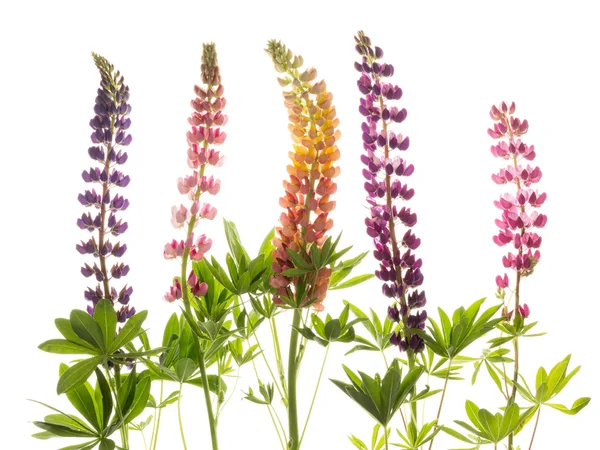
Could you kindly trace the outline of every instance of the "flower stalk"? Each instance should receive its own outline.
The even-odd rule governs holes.
[[[208,287],[192,269],[188,274],[188,264],[189,260],[200,261],[211,248],[212,240],[203,234],[195,239],[194,230],[202,219],[212,220],[216,216],[217,210],[208,202],[200,202],[202,195],[206,193],[216,195],[220,189],[220,180],[204,175],[208,166],[221,166],[224,157],[214,147],[223,143],[227,137],[220,127],[226,124],[228,118],[222,111],[227,101],[223,96],[224,89],[222,85],[215,44],[203,44],[201,71],[202,87],[194,86],[196,96],[191,102],[193,112],[188,120],[192,129],[187,133],[188,149],[188,164],[192,171],[191,175],[178,179],[177,185],[180,193],[187,196],[191,204],[190,207],[183,205],[172,207],[172,223],[175,228],[186,228],[186,240],[174,241],[165,245],[164,254],[165,259],[181,258],[181,270],[179,278],[175,278],[171,287],[164,297],[169,303],[181,298],[186,312],[192,318],[191,298],[204,296],[207,292]],[[204,352],[197,335],[193,334],[194,346],[198,361],[210,429],[212,446],[213,450],[218,450],[217,423],[211,401]]]
[[[109,236],[118,237],[128,229],[128,224],[117,218],[118,213],[127,210],[129,201],[114,191],[118,188],[125,188],[129,183],[131,178],[117,169],[129,159],[125,148],[132,142],[132,136],[127,132],[132,122],[128,117],[131,110],[129,103],[129,89],[119,71],[103,57],[94,53],[92,55],[101,76],[101,85],[98,91],[94,109],[95,115],[90,121],[90,125],[93,130],[91,137],[93,145],[88,150],[89,156],[98,166],[83,171],[82,178],[87,183],[100,185],[100,194],[94,189],[86,190],[77,197],[82,206],[98,211],[94,217],[91,213],[84,213],[76,222],[80,229],[96,234],[88,240],[82,242],[75,247],[81,255],[91,254],[98,261],[90,265],[86,263],[81,269],[81,273],[88,278],[94,277],[98,283],[95,288],[88,288],[84,294],[85,299],[91,302],[87,309],[91,316],[101,299],[108,299],[115,307],[118,321],[122,323],[135,314],[135,308],[128,306],[133,289],[125,284],[118,292],[112,283],[126,276],[130,267],[120,262],[114,262],[109,271],[110,261],[122,257],[127,250],[127,246],[118,241],[115,245],[109,240]]]
[[[423,284],[423,276],[421,272],[422,260],[416,258],[412,252],[418,248],[421,241],[411,231],[418,218],[408,207],[398,207],[398,201],[409,201],[414,195],[414,190],[400,180],[414,173],[414,166],[398,155],[409,148],[409,138],[391,131],[392,126],[403,122],[407,115],[406,109],[387,105],[402,98],[402,91],[400,87],[385,81],[395,73],[392,64],[379,62],[384,53],[380,47],[372,46],[370,39],[360,30],[355,38],[357,52],[361,57],[361,61],[355,63],[355,68],[361,75],[356,85],[363,96],[360,101],[359,111],[365,120],[362,124],[364,153],[360,158],[365,166],[363,173],[370,215],[366,220],[367,233],[373,240],[375,248],[374,255],[381,265],[375,274],[382,282],[382,293],[393,301],[388,310],[388,319],[400,324],[389,340],[402,351],[406,351],[409,369],[415,368],[415,354],[424,350],[424,340],[410,329],[424,329],[427,313],[423,308],[426,303],[425,292],[417,290]],[[416,403],[411,404],[412,421],[416,424]],[[407,229],[400,241],[398,236],[400,224]]]
[[[289,178],[283,182],[285,193],[278,203],[286,210],[280,215],[280,225],[276,229],[276,236],[273,241],[273,275],[269,282],[276,291],[272,301],[279,306],[294,309],[288,357],[287,396],[289,450],[298,450],[301,444],[297,406],[297,378],[304,347],[299,344],[299,329],[302,319],[302,309],[311,306],[316,311],[322,311],[332,271],[325,263],[316,264],[313,255],[321,251],[327,240],[327,232],[334,226],[329,214],[337,204],[330,198],[338,189],[333,179],[341,172],[336,163],[341,154],[336,144],[341,135],[337,127],[339,123],[332,101],[334,97],[327,90],[325,81],[316,82],[317,70],[311,67],[302,71],[303,61],[302,56],[296,56],[280,42],[271,39],[265,49],[272,59],[276,70],[284,76],[278,79],[281,86],[288,89],[283,94],[290,121],[288,126],[293,142],[294,151],[289,153],[291,164],[287,166]],[[304,261],[303,265],[312,269],[301,269],[293,260],[293,253]]]
[[[505,193],[493,204],[502,211],[501,218],[495,220],[500,232],[492,238],[499,247],[508,245],[513,248],[501,259],[505,268],[515,270],[514,315],[513,323],[517,331],[521,329],[530,312],[528,304],[521,304],[520,291],[522,279],[532,274],[540,258],[539,249],[542,239],[535,230],[546,225],[547,217],[537,212],[538,208],[545,202],[547,195],[532,189],[532,185],[540,181],[542,173],[539,167],[533,167],[525,162],[533,161],[536,155],[533,145],[526,145],[521,138],[529,129],[528,121],[514,117],[515,104],[503,102],[499,105],[491,107],[490,116],[495,122],[493,128],[488,129],[488,136],[500,141],[491,147],[492,154],[496,157],[508,161],[508,165],[500,169],[498,173],[492,175],[492,180],[498,185],[511,184],[515,193]],[[512,382],[512,389],[507,405],[515,403],[519,373],[519,348],[518,335],[513,338],[514,352],[514,368]],[[505,291],[510,285],[508,274],[495,277],[498,290],[498,297],[504,301]],[[508,436],[508,449],[513,450],[514,432]],[[513,312],[508,312],[508,306],[505,302],[504,315],[510,320]]]

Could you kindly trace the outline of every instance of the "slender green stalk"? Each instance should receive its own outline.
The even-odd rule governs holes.
[[[519,351],[518,338],[516,335],[513,342],[514,344],[514,370],[512,386],[512,392],[510,397],[508,401],[508,404],[514,403],[516,398],[518,377],[519,373]],[[514,309],[515,319],[520,316],[519,305],[520,295],[520,286],[521,274],[517,272],[516,280],[515,295],[515,311]],[[514,432],[509,435],[508,440],[508,450],[512,450],[515,448],[513,446]]]
[[[181,399],[182,387],[182,383],[180,383],[179,393],[177,403],[178,419],[180,432],[184,450],[187,450],[187,446],[185,437],[184,432],[181,413]]]
[[[272,411],[272,408],[274,412],[274,410],[271,405],[267,405],[269,414],[271,418],[273,424],[276,430],[279,441],[282,448],[282,450],[286,450],[286,445],[282,437],[280,432],[279,427],[275,421]],[[282,429],[283,429],[283,425],[281,423],[278,416],[277,417],[277,418]]]
[[[452,364],[452,358],[450,358],[448,364],[447,375],[446,375],[443,389],[439,406],[436,418],[436,422],[439,422],[440,417],[447,387],[450,373],[450,368]],[[430,442],[429,450],[431,450],[432,449],[435,436],[434,437]]]
[[[537,411],[536,419],[533,432],[530,443],[529,448],[529,450],[531,450],[536,433],[539,421],[540,414],[541,412],[541,408],[538,408],[538,413]]]
[[[276,359],[277,367],[283,392],[285,392],[286,398],[287,400],[287,389],[283,361],[279,339],[276,324],[275,317],[271,317],[269,321],[272,336],[273,340],[274,350]]]
[[[288,358],[288,417],[289,439],[290,443],[289,450],[299,450],[300,446],[297,404],[297,358],[299,334],[296,328],[300,325],[301,317],[301,311],[295,308],[290,339],[290,344]]]
[[[152,450],[156,450],[157,443],[159,430],[162,411],[162,408],[155,408],[155,418],[152,436],[151,443]],[[159,405],[163,400],[164,384],[164,380],[161,380],[160,390]]]
[[[205,364],[204,355],[198,336],[194,333],[192,333],[195,351],[198,357],[199,368],[201,374],[202,384],[210,430],[212,446],[212,450],[218,450],[218,443],[216,426],[217,426],[213,411],[210,395],[209,386]],[[185,249],[182,256],[181,273],[181,278],[180,282],[182,291],[182,298],[185,310],[189,316],[193,317],[188,294],[187,277],[187,266],[189,254],[189,249]],[[194,216],[190,219],[187,236],[190,236],[195,225],[196,217]],[[205,166],[202,166],[199,173],[199,177],[203,176]],[[197,199],[200,195],[200,190],[198,189]]]
[[[413,370],[415,366],[415,353],[409,348],[407,352],[407,356],[409,371]],[[411,417],[411,421],[417,426],[417,406],[415,401],[410,402]],[[416,393],[416,387],[413,387],[411,396],[413,397]]]
[[[145,450],[148,450],[148,447],[144,432],[142,429],[141,432],[143,440]]]
[[[305,423],[303,429],[300,439],[300,446],[304,436],[311,414],[316,398],[321,380],[324,369],[326,362],[330,346],[329,345],[326,347],[326,351],[323,360],[318,378],[315,389],[312,399],[311,403]]]
[[[230,394],[225,400],[219,407],[217,410],[216,415],[216,420],[218,421],[220,415],[229,401],[230,401],[236,391],[236,389],[239,379],[240,368],[238,365],[238,370],[236,374],[235,381],[233,388]]]
[[[384,434],[385,450],[389,450],[388,436],[387,429],[387,425],[384,429]]]
[[[116,410],[117,410],[119,421],[121,422],[121,426],[119,428],[121,437],[122,445],[124,449],[129,450],[128,435],[123,424],[123,419],[122,410],[119,402],[117,389],[120,384],[120,379],[117,386],[117,379],[120,378],[120,375],[116,365],[115,366],[115,377],[113,378],[110,373],[110,371],[107,364],[104,364],[104,368],[108,381],[109,386],[112,393],[114,397]]]
[[[260,355],[261,355],[270,374],[273,381],[275,387],[285,403],[287,404],[287,391],[285,387],[285,377],[284,375],[282,382],[284,386],[280,387],[279,383],[267,359],[263,348],[258,338],[255,327],[249,322],[250,327],[253,335],[260,351]],[[277,337],[277,331],[275,327],[275,334]],[[258,380],[258,372],[256,374]],[[245,311],[245,304],[244,306],[243,306]],[[247,310],[246,312],[247,316],[248,316]],[[256,367],[254,371],[256,372]]]

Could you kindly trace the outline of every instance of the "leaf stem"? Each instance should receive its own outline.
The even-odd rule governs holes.
[[[153,450],[156,450],[157,443],[159,430],[162,411],[162,408],[155,408],[155,415],[156,419],[155,418],[154,424],[151,442],[151,446]],[[164,380],[161,380],[160,388],[159,405],[162,403],[163,399],[164,384]]]
[[[301,444],[308,424],[311,414],[316,398],[321,380],[324,369],[328,355],[330,345],[326,346],[326,351],[323,360],[318,378],[315,389],[312,399],[311,403],[305,423],[303,429],[300,439],[300,444]]]
[[[128,435],[125,429],[124,421],[120,404],[119,403],[117,388],[117,377],[112,377],[108,368],[108,364],[106,362],[103,366],[107,377],[110,389],[113,394],[115,400],[115,404],[121,426],[119,427],[121,438],[123,448],[127,450],[129,449],[128,439]],[[115,366],[115,375],[117,375],[117,366]],[[120,373],[119,376],[120,379]]]
[[[541,412],[541,408],[538,408],[538,410],[532,436],[531,439],[529,447],[529,450],[531,450],[536,433],[539,421],[540,414]]]
[[[285,374],[281,380],[284,385],[281,388],[267,359],[263,348],[258,338],[256,331],[256,329],[249,320],[249,326],[258,346],[261,355],[270,374],[276,388],[283,401],[287,404],[287,392],[285,386]],[[242,306],[246,312],[248,318],[249,316],[246,310],[245,305]],[[258,380],[258,373],[255,366],[255,370]],[[254,359],[253,364],[254,366]],[[276,327],[275,330],[276,333]]]
[[[181,399],[182,387],[182,383],[180,383],[179,393],[177,403],[178,419],[180,432],[184,450],[187,450],[187,446],[185,437],[184,432],[181,413]]]
[[[268,406],[267,404],[268,411],[278,436],[282,450],[286,450],[286,446],[279,430],[280,426],[283,430],[283,426],[277,415],[276,416],[279,422],[279,427],[277,424],[273,415],[272,409],[274,410],[270,404]]]
[[[448,383],[450,372],[450,368],[452,364],[452,358],[450,358],[448,364],[447,374],[446,375],[443,389],[439,406],[436,419],[436,424],[438,423],[440,418],[443,404]],[[429,450],[431,450],[433,446],[434,438],[435,440],[435,434],[434,436],[430,442]]]

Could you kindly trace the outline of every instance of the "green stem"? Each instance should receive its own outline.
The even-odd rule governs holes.
[[[256,333],[255,327],[249,322],[249,326],[258,346],[261,355],[270,374],[273,381],[274,385],[282,399],[287,406],[287,392],[285,386],[285,376],[283,376],[282,382],[284,385],[280,387],[279,383],[266,357],[266,355]],[[256,375],[258,381],[258,373],[255,368]],[[247,316],[248,316],[247,310],[246,312]],[[275,333],[277,332],[275,327]],[[244,310],[246,310],[245,307],[244,305]]]
[[[185,437],[184,432],[181,413],[181,399],[182,387],[182,383],[180,383],[179,395],[178,396],[177,405],[178,419],[180,432],[184,450],[187,450],[187,446]]]
[[[205,364],[204,355],[198,336],[194,333],[192,333],[195,351],[198,357],[198,361],[202,382],[202,387],[204,394],[205,402],[210,430],[212,446],[212,450],[218,450],[218,443],[216,426],[216,422],[213,411],[210,395],[209,386]],[[185,310],[190,317],[193,317],[188,294],[187,277],[187,265],[189,254],[189,249],[186,249],[182,255],[181,276],[180,282],[182,291],[182,298]],[[191,233],[195,223],[195,216],[190,219],[188,230],[188,237]],[[204,169],[203,165],[199,175],[202,176]]]
[[[452,364],[452,358],[450,358],[448,364],[447,375],[446,375],[443,389],[439,406],[436,419],[436,424],[438,423],[440,418],[443,404],[448,383],[450,372],[450,368]],[[430,442],[429,450],[431,450],[433,445],[433,442],[435,438],[435,435],[434,437]]]
[[[538,410],[535,423],[533,432],[530,443],[529,448],[529,450],[531,450],[536,433],[539,421],[540,414],[541,412],[541,408],[538,408]]]
[[[407,356],[408,362],[409,372],[413,370],[415,366],[415,353],[409,348],[407,352]],[[411,415],[411,420],[414,424],[417,428],[417,405],[415,401],[411,401],[410,405]],[[412,390],[411,397],[414,397],[416,393],[416,387],[413,387]]]
[[[387,429],[387,425],[384,429],[384,434],[385,450],[389,450],[388,436]]]
[[[240,368],[238,365],[238,370],[236,374],[236,379],[232,390],[230,394],[225,400],[219,407],[217,410],[216,415],[216,420],[218,421],[220,415],[229,401],[230,401],[236,391],[236,388],[238,384],[239,378]]]
[[[275,319],[275,317],[271,317],[269,321],[274,345],[275,356],[281,384],[283,392],[285,393],[287,400],[287,389],[282,355],[278,335]]]
[[[514,343],[514,370],[512,386],[512,392],[508,402],[509,405],[515,402],[517,390],[517,386],[519,371],[519,353],[518,336],[515,336],[513,343]],[[520,315],[519,307],[520,293],[520,286],[521,274],[517,271],[515,294],[515,308],[514,312],[515,316],[515,321]],[[509,435],[508,440],[508,450],[513,450],[513,446],[514,432]]]
[[[113,378],[110,373],[110,371],[107,364],[104,364],[105,373],[107,377],[110,389],[114,397],[115,405],[121,425],[119,428],[123,448],[127,450],[129,449],[128,438],[128,434],[123,423],[123,419],[122,410],[119,402],[117,389],[120,384],[120,379],[117,384],[117,379],[121,377],[116,365],[115,368],[115,377]]]
[[[289,450],[299,450],[300,446],[298,421],[297,402],[297,362],[298,342],[299,334],[296,328],[300,325],[301,317],[301,311],[298,309],[294,309],[294,313],[290,341],[288,360],[288,417],[289,439]]]
[[[148,450],[148,447],[144,432],[142,429],[141,432],[143,440],[145,450]]]
[[[321,367],[317,382],[308,413],[303,429],[302,434],[300,438],[300,446],[304,436],[311,414],[316,398],[321,380],[324,369],[326,362],[330,346],[328,345],[326,348],[326,350]]]
[[[158,408],[158,412],[155,407],[155,414],[156,420],[155,418],[154,424],[151,442],[151,446],[153,450],[156,450],[157,443],[159,430],[162,411],[162,408]],[[162,403],[163,399],[164,384],[164,380],[161,380],[160,390],[159,403]]]
[[[276,430],[279,441],[282,448],[282,450],[286,450],[286,447],[283,439],[280,432],[279,427],[275,421],[273,414],[271,410],[273,409],[271,405],[267,405],[269,414],[271,418],[273,424]],[[281,427],[283,428],[278,416],[277,417]]]

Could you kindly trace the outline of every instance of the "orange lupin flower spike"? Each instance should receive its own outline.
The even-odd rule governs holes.
[[[293,151],[289,152],[291,163],[287,168],[289,179],[282,182],[285,192],[278,202],[286,211],[282,213],[273,243],[276,248],[273,253],[273,275],[270,281],[278,293],[272,298],[275,303],[298,308],[311,305],[318,310],[323,310],[322,303],[326,295],[331,269],[324,267],[316,268],[311,262],[310,247],[314,245],[321,250],[327,238],[326,232],[334,226],[329,214],[337,204],[331,198],[338,188],[333,179],[339,175],[340,169],[336,164],[341,154],[336,144],[342,134],[336,129],[339,123],[332,101],[333,97],[327,90],[325,81],[315,82],[317,71],[313,67],[302,71],[303,60],[301,56],[296,56],[279,41],[270,40],[266,50],[271,57],[277,71],[284,74],[284,78],[278,78],[280,85],[288,89],[283,94],[290,121],[288,126],[293,142]],[[298,254],[306,264],[299,268],[288,251]],[[301,274],[311,264],[314,270]],[[300,299],[297,294],[302,294]]]

